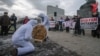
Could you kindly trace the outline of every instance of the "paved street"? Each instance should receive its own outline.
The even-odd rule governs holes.
[[[79,54],[81,54],[83,56],[100,56],[100,39],[91,37],[90,32],[89,30],[86,30],[86,35],[84,36],[75,36],[70,33],[66,33],[65,31],[63,32],[58,32],[60,31],[55,32],[51,31],[49,33],[49,38],[59,44],[65,47],[66,48],[67,48],[78,53]]]

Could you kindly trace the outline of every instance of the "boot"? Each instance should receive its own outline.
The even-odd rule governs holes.
[[[17,56],[18,52],[19,51],[15,48],[13,48],[10,53],[11,53],[12,56]]]

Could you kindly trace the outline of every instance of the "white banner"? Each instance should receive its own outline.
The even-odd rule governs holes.
[[[56,23],[55,21],[49,21],[50,23],[50,28],[54,28]]]
[[[96,30],[96,29],[98,25],[98,18],[94,17],[92,18],[84,18],[80,19],[80,23],[81,29],[85,29]]]

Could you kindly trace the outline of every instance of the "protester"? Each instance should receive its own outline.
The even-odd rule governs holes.
[[[56,22],[55,27],[55,31],[58,31],[59,29],[59,22]]]
[[[68,17],[68,15],[65,20],[65,24],[66,32],[69,32],[70,21]]]
[[[76,23],[73,17],[71,20],[70,18],[70,23],[69,27],[70,29],[70,33],[74,34],[75,29],[75,25]]]
[[[99,31],[98,33],[99,30],[99,23],[97,27],[98,27],[96,30],[92,30],[91,33],[92,36],[95,37],[99,37]],[[99,13],[95,14],[93,14],[92,17],[97,17],[98,18],[98,22],[100,22]]]
[[[83,34],[83,36],[85,36],[85,30],[83,28],[82,29],[80,24],[79,34]],[[80,21],[80,19],[82,19],[82,17],[78,16],[79,20]],[[79,22],[80,23],[80,22]]]
[[[1,35],[8,35],[8,27],[10,24],[10,20],[8,14],[8,12],[4,12],[4,14],[1,18],[0,22],[1,26]]]
[[[51,17],[50,21],[54,21],[54,19],[55,18]]]
[[[65,21],[66,21],[70,20],[68,16],[67,15]]]
[[[80,17],[76,16],[75,17],[75,22],[76,20],[75,29],[75,35],[80,35],[81,34],[80,23]]]
[[[59,27],[60,29],[58,30],[63,31],[63,24],[64,20],[62,16],[59,21]]]
[[[14,47],[12,51],[11,52],[12,56],[22,55],[26,54],[35,50],[35,49],[34,45],[29,41],[32,40],[32,31],[35,26],[36,24],[37,26],[37,21],[35,20],[30,20],[29,22],[25,24],[20,27],[19,26],[19,30],[18,28],[14,34],[13,34],[12,38],[12,42]]]
[[[97,38],[100,38],[100,17],[98,15],[98,25],[96,31]]]
[[[26,24],[29,20],[28,16],[26,16],[23,22],[23,24]]]
[[[9,27],[9,31],[11,27],[12,26],[13,26],[15,31],[16,31],[16,24],[17,18],[15,14],[12,14],[11,18],[10,16],[11,25]]]
[[[56,22],[54,20],[52,16],[49,22],[50,24],[49,30],[55,31],[55,26]]]

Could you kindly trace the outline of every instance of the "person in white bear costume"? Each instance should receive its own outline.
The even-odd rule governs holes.
[[[46,41],[48,37],[48,33],[49,27],[50,25],[48,16],[42,13],[37,16],[40,18],[41,21],[41,24],[45,26],[47,33],[46,39],[43,41]]]
[[[35,49],[34,45],[31,43],[32,37],[32,32],[33,28],[37,25],[37,20],[30,20],[30,21],[26,23],[28,24],[25,24],[18,28],[16,32],[13,34],[12,38],[12,42],[14,46],[14,50],[12,51],[13,53],[12,54],[13,56],[17,56],[21,55],[34,51]]]
[[[32,39],[32,32],[33,28],[37,25],[38,22],[35,20],[31,20],[26,24],[22,25],[13,35],[12,38],[12,42],[15,48],[14,49],[12,52],[12,55],[15,56],[19,55],[17,56],[21,55],[26,54],[26,53],[34,51],[35,49],[34,45],[32,44],[30,40]],[[42,14],[40,14],[37,16],[41,18],[41,24],[45,26],[45,27],[48,32],[49,27],[50,23],[49,25],[49,20],[47,16],[41,13]]]

